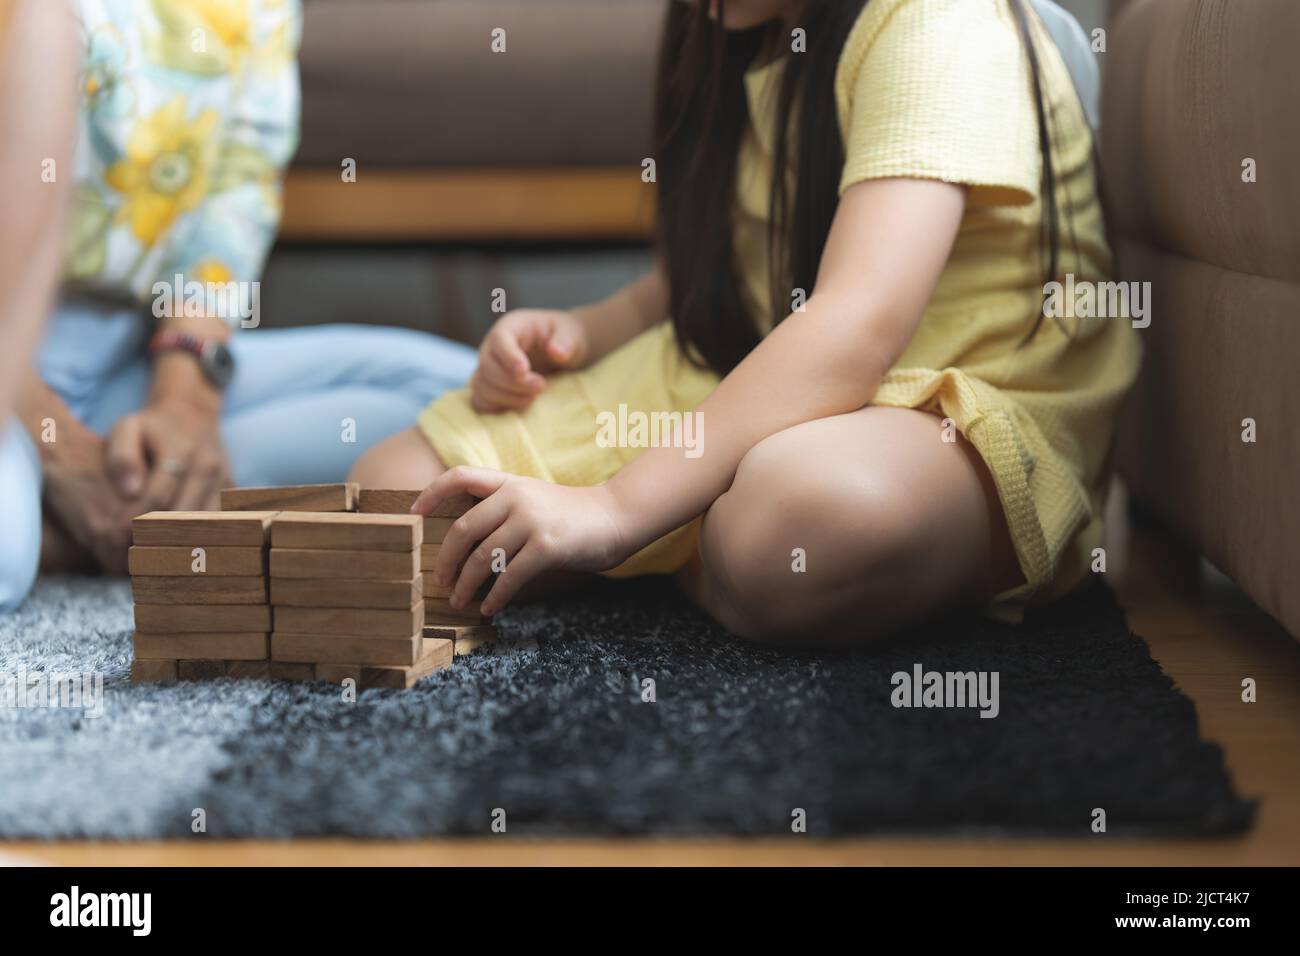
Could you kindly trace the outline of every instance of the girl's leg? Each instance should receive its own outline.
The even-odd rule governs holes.
[[[418,428],[409,427],[379,442],[360,457],[349,473],[348,480],[357,482],[364,488],[404,489],[421,490],[447,469]]]
[[[982,602],[1023,581],[991,477],[976,451],[966,442],[947,443],[934,416],[915,410],[872,407],[795,427],[761,441],[743,459],[731,488],[707,511],[701,535],[700,562],[680,575],[685,590],[729,631],[750,639],[791,643],[848,644],[884,635],[931,614],[963,604]]]

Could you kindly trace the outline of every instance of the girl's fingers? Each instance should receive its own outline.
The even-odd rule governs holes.
[[[502,486],[511,476],[506,473],[489,469],[462,465],[452,468],[438,477],[423,490],[411,507],[411,514],[429,515],[438,503],[447,498],[463,492],[478,498],[487,498]]]
[[[458,570],[476,544],[487,538],[505,522],[509,512],[509,506],[502,496],[490,495],[454,521],[440,544],[434,572],[434,581],[440,586],[448,586],[455,580]]]
[[[494,359],[482,363],[471,378],[473,384],[491,387],[501,391],[528,398],[535,392],[531,383],[534,378],[540,379],[540,376],[532,372],[522,381],[515,379],[508,370]]]
[[[542,549],[531,543],[527,543],[517,555],[509,561],[505,571],[497,576],[496,582],[482,602],[480,612],[485,616],[490,616],[500,611],[524,585],[548,568],[548,562]]]
[[[471,388],[471,401],[477,411],[490,412],[527,407],[534,399],[534,393],[507,390],[485,380],[480,380]]]
[[[526,542],[528,533],[508,520],[473,550],[465,561],[450,600],[451,605],[457,609],[472,605],[483,583],[493,572],[498,564],[503,571],[508,569],[509,563]]]
[[[497,360],[512,379],[522,381],[531,369],[526,352],[513,334],[503,332],[491,337],[488,346],[489,354]]]

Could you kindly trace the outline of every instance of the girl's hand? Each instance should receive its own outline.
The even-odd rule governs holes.
[[[573,313],[559,310],[525,310],[510,311],[495,323],[481,345],[479,363],[470,380],[470,402],[475,411],[487,413],[526,408],[545,387],[544,373],[582,368],[590,352],[586,327]]]
[[[495,614],[529,581],[548,570],[603,571],[618,565],[631,554],[625,533],[626,517],[606,486],[570,487],[485,469],[460,466],[446,472],[424,490],[410,510],[417,514],[428,514],[439,501],[464,491],[482,500],[452,525],[440,547],[434,573],[434,582],[444,587],[455,584],[450,604],[457,609],[469,606],[490,573],[501,572],[481,606],[482,615]]]

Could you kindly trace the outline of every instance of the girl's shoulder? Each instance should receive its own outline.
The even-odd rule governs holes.
[[[842,88],[850,88],[869,54],[904,48],[909,56],[927,54],[939,57],[959,56],[962,49],[970,49],[981,44],[990,44],[997,50],[1018,43],[1017,26],[1008,4],[1016,0],[868,0],[847,36],[837,69],[837,80]]]

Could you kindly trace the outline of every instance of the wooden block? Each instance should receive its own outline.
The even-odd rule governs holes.
[[[226,673],[228,677],[244,679],[257,679],[266,680],[271,678],[271,662],[267,660],[248,661],[240,660],[227,660],[226,665]]]
[[[421,491],[395,490],[361,489],[358,501],[358,511],[364,513],[379,513],[408,514]],[[430,516],[455,518],[460,516],[478,503],[478,499],[468,494],[460,494],[442,501],[430,512]]]
[[[419,633],[401,637],[377,637],[369,635],[347,635],[296,633],[277,631],[272,634],[271,647],[272,660],[277,661],[370,665],[411,666],[419,660],[422,637]]]
[[[132,661],[130,675],[131,682],[150,682],[173,681],[177,680],[177,660],[149,659],[142,659],[137,657]]]
[[[255,632],[266,633],[271,631],[271,609],[268,604],[256,605],[136,605],[135,610],[135,627],[138,632],[167,634],[182,633],[236,632]]]
[[[204,571],[195,571],[195,548],[181,547],[154,547],[132,546],[128,553],[128,572],[134,576],[164,576],[189,577],[204,574],[216,577],[260,577],[266,574],[266,551],[261,547],[201,547]]]
[[[216,660],[181,660],[177,662],[177,678],[182,681],[203,680],[211,680],[226,676],[226,666],[224,661]]]
[[[428,624],[435,625],[446,624],[453,625],[475,625],[487,622],[490,618],[484,618],[479,612],[479,603],[473,603],[468,607],[460,609],[452,608],[447,600],[439,598],[425,598],[424,602],[425,606],[425,619]]]
[[[423,522],[423,533],[425,541],[431,543],[440,543],[457,519],[449,517],[424,517]]]
[[[402,637],[419,633],[424,623],[424,603],[421,601],[409,609],[367,609],[316,607],[274,607],[274,631],[300,634],[388,636]]]
[[[137,605],[153,604],[162,605],[258,605],[267,603],[266,580],[261,577],[226,577],[205,575],[187,577],[165,576],[138,576],[132,578],[133,597]]]
[[[420,578],[393,581],[345,579],[273,579],[271,583],[271,602],[274,606],[315,607],[369,609],[411,609],[422,600],[422,588]]]
[[[426,598],[439,598],[446,599],[450,597],[454,589],[454,584],[450,586],[440,586],[434,583],[433,575],[433,571],[422,571],[422,596]]]
[[[159,634],[136,632],[133,639],[134,651],[137,658],[166,658],[194,660],[264,660],[269,658],[270,643],[268,634],[259,632],[241,633],[236,632]]]
[[[407,552],[295,549],[272,548],[269,553],[271,578],[322,579],[407,580],[416,578],[419,574],[420,552],[412,550]]]
[[[310,663],[271,661],[269,665],[270,679],[277,680],[302,681],[313,681],[315,677],[315,666]]]
[[[436,670],[449,666],[453,658],[453,646],[451,641],[425,639],[422,643],[420,656],[416,663],[410,667],[363,667],[360,687],[364,689],[405,689],[412,686],[421,679]]]
[[[175,512],[155,511],[136,517],[132,523],[133,545],[156,547],[261,547],[267,540],[273,512],[268,511],[226,512]]]
[[[358,664],[348,664],[316,663],[315,668],[315,677],[317,681],[339,684],[348,679],[353,680],[357,688],[361,687],[362,666]]]
[[[427,599],[429,598],[448,599],[454,591],[454,585],[440,586],[435,583],[432,571],[422,571],[422,596]],[[488,593],[495,582],[495,575],[489,575],[480,588],[477,595],[481,601]]]
[[[434,570],[440,547],[440,542],[423,543],[420,549],[420,571],[429,571]]]
[[[256,511],[261,510],[311,512],[350,512],[355,510],[359,486],[355,483],[326,484],[272,487],[233,488],[221,490],[220,501],[222,511]]]
[[[359,551],[388,551],[407,552],[417,550],[423,541],[421,518],[413,515],[332,513],[287,513],[278,514],[272,525],[271,540],[274,548],[354,550]]]
[[[454,626],[426,625],[422,632],[425,639],[447,639],[453,641],[455,657],[471,653],[479,648],[495,641],[498,637],[497,629],[490,625]]]

